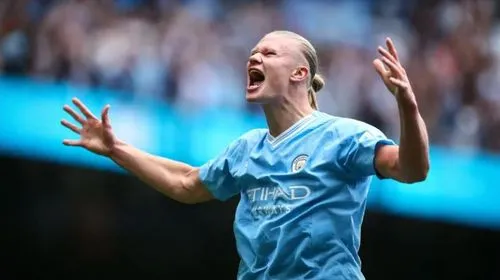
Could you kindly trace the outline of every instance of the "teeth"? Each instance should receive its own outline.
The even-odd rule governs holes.
[[[249,72],[249,75],[254,76],[263,76],[263,73],[260,71],[255,69],[251,69]]]
[[[265,78],[264,74],[259,70],[257,69],[251,69],[248,71],[249,77],[249,87],[252,88],[256,88],[260,86],[263,82]]]

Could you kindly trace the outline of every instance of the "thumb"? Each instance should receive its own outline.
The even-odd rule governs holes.
[[[385,66],[383,62],[379,59],[375,59],[373,62],[374,67],[377,73],[383,78],[386,76],[388,71]]]
[[[111,123],[109,117],[109,112],[110,106],[108,103],[103,109],[101,114],[102,122],[104,126],[109,128],[111,125]]]

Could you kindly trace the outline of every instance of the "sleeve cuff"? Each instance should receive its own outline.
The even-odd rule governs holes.
[[[213,182],[213,178],[210,178],[210,164],[208,163],[199,167],[199,178],[203,185],[211,194],[214,198],[220,201],[224,201],[228,199],[229,198],[224,197],[219,191],[218,193],[216,186],[217,186],[217,182]]]
[[[388,179],[388,178],[384,176],[377,170],[376,165],[376,156],[378,152],[378,151],[382,146],[391,145],[396,145],[394,141],[387,139],[382,139],[384,140],[380,140],[376,143],[374,151],[373,163],[373,167],[376,175],[378,179],[385,180],[383,179]]]

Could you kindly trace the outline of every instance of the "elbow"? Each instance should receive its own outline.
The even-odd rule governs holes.
[[[412,184],[422,182],[426,180],[428,176],[429,171],[430,167],[428,162],[427,164],[426,164],[420,168],[412,170],[412,172],[406,176],[405,181],[404,179],[405,183]]]
[[[202,199],[200,199],[198,195],[189,189],[185,189],[183,186],[180,191],[173,197],[172,198],[178,202],[183,204],[192,205],[197,204],[203,202]]]
[[[413,175],[408,177],[407,177],[404,182],[408,184],[413,184],[422,182],[426,180],[427,176],[428,175]]]
[[[202,190],[196,189],[187,189],[189,190],[184,190],[184,192],[178,197],[177,201],[181,203],[189,205],[193,205],[209,201],[209,199]]]
[[[189,193],[181,198],[180,197],[177,201],[181,203],[189,205],[193,205],[203,203],[211,200],[212,198],[204,192],[203,193],[199,192],[201,193]]]
[[[189,205],[194,205],[200,203],[201,201],[194,199],[191,197],[185,197],[187,198],[182,198],[177,200],[178,202]]]
[[[181,203],[186,204],[192,205],[208,201],[211,199],[211,195],[203,185],[198,178],[198,173],[195,169],[190,171],[181,178],[179,185],[178,192],[176,196],[176,200]]]
[[[202,202],[197,198],[196,194],[189,185],[182,183],[177,193],[174,197],[175,200],[180,203],[189,205],[193,205]]]

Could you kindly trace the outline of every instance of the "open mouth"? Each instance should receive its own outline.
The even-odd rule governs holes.
[[[263,72],[257,69],[250,69],[248,73],[249,77],[249,82],[248,89],[255,89],[259,87],[264,82],[265,78],[265,76]]]

